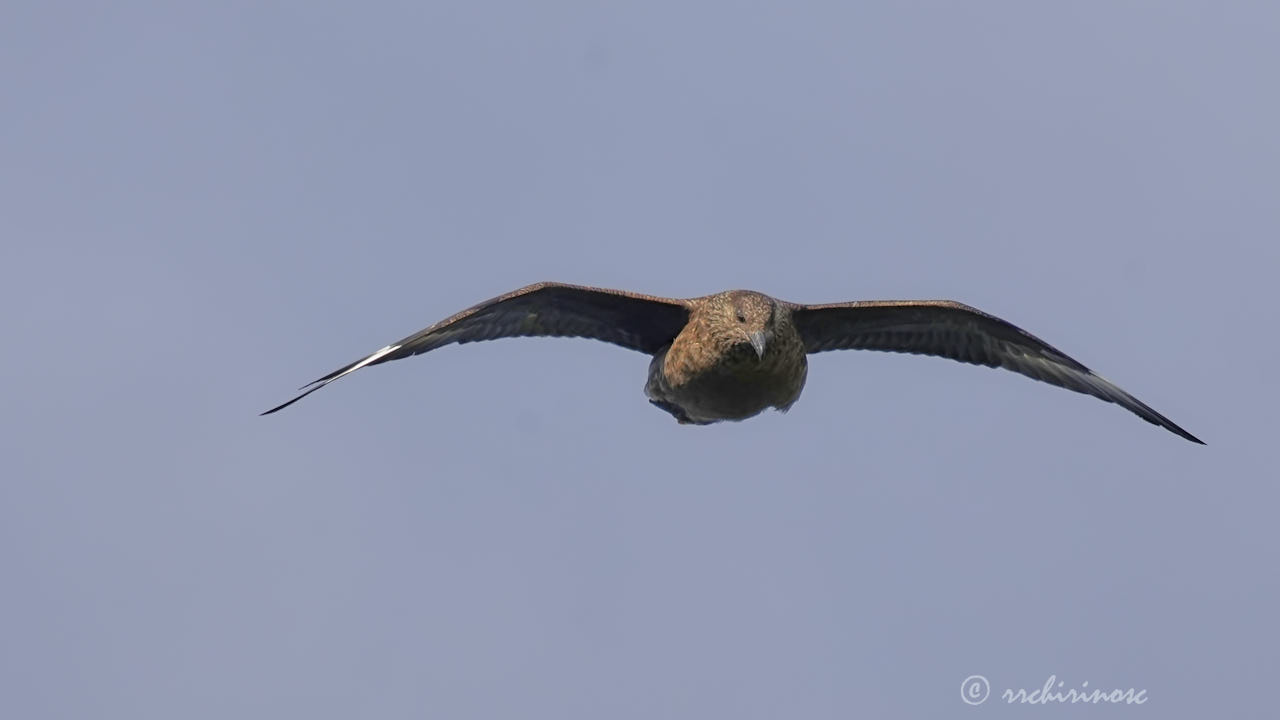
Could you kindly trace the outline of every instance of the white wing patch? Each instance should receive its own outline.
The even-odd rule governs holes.
[[[399,349],[402,345],[390,345],[383,348],[339,374],[328,380],[327,382],[331,382],[360,369],[376,361],[382,357]]]

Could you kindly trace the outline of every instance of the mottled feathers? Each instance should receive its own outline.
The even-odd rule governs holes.
[[[1178,425],[1060,351],[1010,323],[963,304],[949,301],[864,301],[823,305],[799,305],[749,291],[732,291],[691,299],[673,299],[615,290],[546,282],[525,287],[474,306],[307,384],[300,395],[262,414],[273,413],[338,379],[364,367],[423,353],[448,344],[524,336],[583,337],[597,339],[654,356],[646,391],[652,402],[684,422],[702,423],[749,417],[768,407],[788,408],[804,385],[805,354],[831,350],[858,349],[921,354],[1003,369],[1120,405],[1140,417],[1195,443],[1202,442]]]

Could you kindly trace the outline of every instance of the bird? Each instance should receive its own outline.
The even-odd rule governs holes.
[[[652,356],[644,391],[650,403],[673,416],[679,424],[700,425],[748,419],[771,407],[785,413],[797,401],[806,382],[808,353],[855,349],[928,355],[1010,371],[1115,404],[1195,444],[1204,442],[1074,359],[1013,324],[965,304],[948,300],[857,301],[828,304],[797,304],[749,290],[732,290],[690,299],[660,297],[627,291],[543,281],[523,287],[470,307],[299,388],[301,394],[260,414],[273,414],[337,380],[366,367],[432,351],[446,345],[516,337],[543,336],[592,338]]]

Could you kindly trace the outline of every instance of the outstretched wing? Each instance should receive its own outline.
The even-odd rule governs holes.
[[[1116,403],[1151,423],[1161,426],[1190,441],[1204,443],[1162,415],[1060,351],[1008,322],[957,302],[940,301],[869,301],[822,305],[794,306],[793,318],[809,353],[845,349],[864,349],[930,355],[991,367],[1001,367],[1041,381]]]
[[[478,304],[339,369],[303,387],[300,395],[261,414],[271,414],[340,378],[364,367],[423,353],[448,344],[526,336],[584,337],[600,340],[652,355],[671,343],[687,322],[689,311],[684,301],[616,290],[544,282],[528,286]]]

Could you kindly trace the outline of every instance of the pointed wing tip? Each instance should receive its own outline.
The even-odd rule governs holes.
[[[1208,445],[1206,443],[1190,433],[1182,430],[1179,434],[1186,439],[1192,442],[1204,446]]]
[[[1203,446],[1208,444],[1163,416],[1157,413],[1154,418],[1144,418],[1156,425],[1161,427],[1189,441]]]
[[[259,414],[259,416],[269,415],[283,409],[332,382],[363,367],[375,363],[385,356],[401,348],[401,344],[387,345],[380,350],[361,360],[344,367],[299,388],[301,394],[284,403]]]
[[[266,416],[277,412],[291,405],[299,400],[310,392],[301,395],[265,411],[259,413],[259,417]]]

